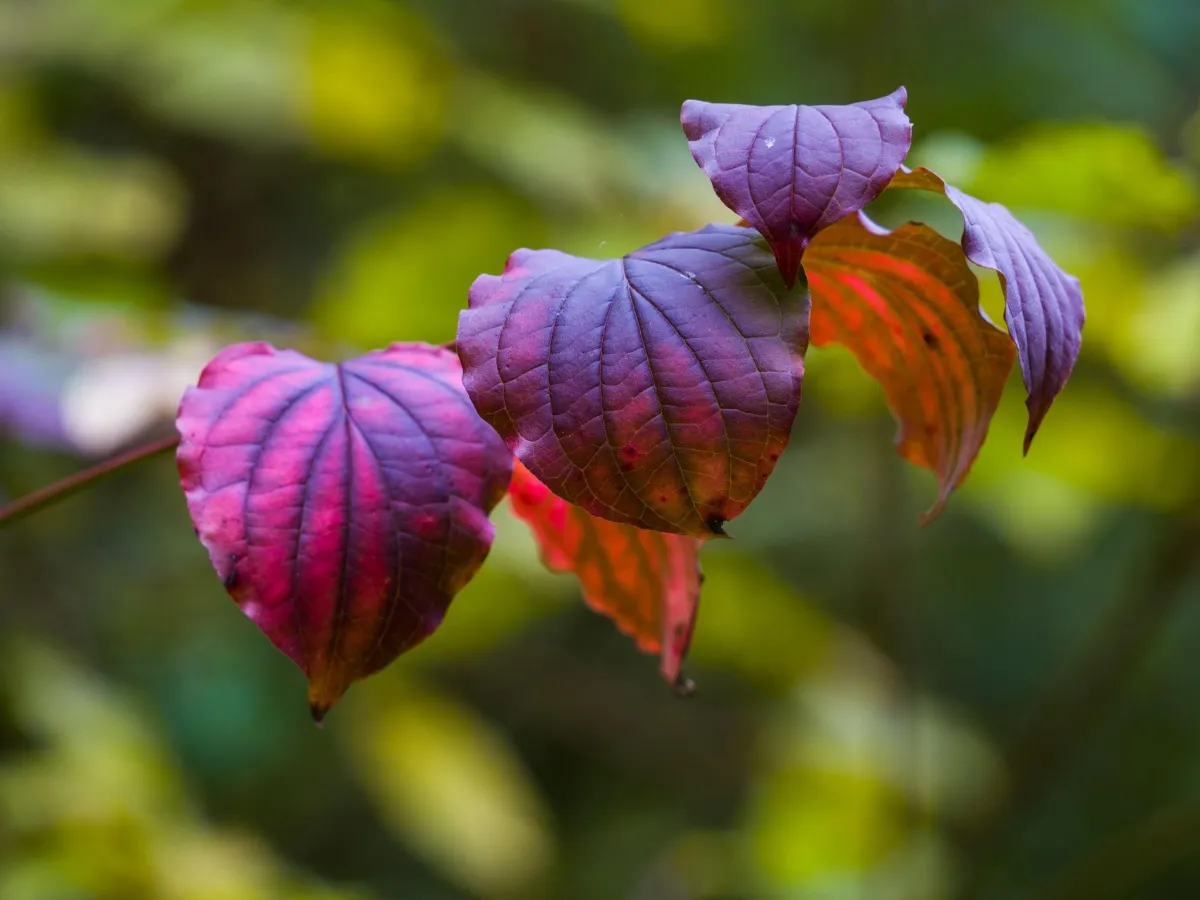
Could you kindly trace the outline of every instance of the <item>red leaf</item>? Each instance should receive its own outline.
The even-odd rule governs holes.
[[[784,288],[771,257],[752,230],[714,224],[694,233],[676,233],[620,259],[596,262],[550,250],[514,252],[502,276],[480,276],[470,289],[470,308],[460,316],[457,346],[465,367],[464,384],[481,415],[496,428],[531,472],[557,495],[599,517],[650,529],[705,537],[723,533],[722,524],[740,514],[759,492],[787,443],[797,408],[807,339],[808,295]]]
[[[805,247],[821,229],[866,206],[884,190],[906,156],[911,143],[912,126],[904,111],[906,92],[903,87],[886,97],[844,106],[754,106],[686,101],[681,109],[681,121],[695,160],[709,177],[720,200],[764,235],[770,244],[787,286],[794,284]]]
[[[998,271],[1006,298],[1005,318],[1017,351],[1027,392],[1028,423],[1024,443],[1025,453],[1052,403],[1070,377],[1080,351],[1085,312],[1079,280],[1060,269],[1042,249],[1031,232],[1001,204],[983,202],[946,184],[939,176],[924,168],[909,170],[904,167],[891,184],[898,188],[919,188],[944,194],[962,212],[964,219],[963,247],[971,263]]]
[[[613,620],[621,631],[632,637],[641,651],[661,654],[661,673],[671,684],[682,684],[680,668],[692,635],[702,579],[697,557],[705,541],[688,536],[650,531],[597,518],[555,495],[518,462],[515,466],[509,495],[515,514],[528,523],[540,547],[544,564],[553,571],[575,573],[581,584],[586,602],[591,608]]]
[[[924,225],[911,223],[891,232],[874,225],[861,212],[820,232],[811,244],[803,262],[813,300],[811,334],[814,345],[842,344],[852,351],[865,370],[883,386],[889,405],[901,426],[896,442],[901,456],[936,473],[941,487],[936,503],[925,515],[926,522],[940,513],[951,491],[965,478],[983,442],[1013,363],[1014,347],[1010,338],[991,324],[980,311],[978,284],[960,247]]]
[[[177,425],[182,437],[177,459],[188,507],[199,536],[232,597],[276,646],[300,666],[309,679],[309,702],[318,721],[352,682],[378,670],[437,629],[454,594],[468,582],[488,554],[494,531],[486,515],[505,494],[512,460],[502,441],[476,414],[461,387],[459,362],[450,351],[421,344],[397,344],[339,365],[317,362],[295,352],[254,343],[228,347],[212,360],[182,400]]]

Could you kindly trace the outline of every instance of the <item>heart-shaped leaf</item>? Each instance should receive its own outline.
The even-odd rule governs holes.
[[[891,232],[876,226],[861,212],[823,230],[811,243],[803,261],[813,300],[811,334],[814,345],[842,344],[852,351],[866,372],[880,383],[900,427],[897,443],[901,456],[936,473],[940,487],[937,501],[925,515],[926,522],[939,514],[952,490],[965,478],[983,442],[1014,361],[1014,345],[1008,335],[993,326],[980,311],[978,283],[960,246],[924,225],[911,223]]]
[[[1028,397],[1026,402],[1029,418],[1024,443],[1025,453],[1052,403],[1070,377],[1079,354],[1085,317],[1082,293],[1078,279],[1059,268],[1041,248],[1033,234],[1001,204],[981,201],[953,187],[931,171],[922,167],[911,170],[904,167],[891,184],[898,188],[917,188],[942,193],[964,214],[962,245],[970,262],[999,272],[1005,296],[1005,318],[1017,352]]]
[[[904,111],[907,96],[904,87],[885,97],[849,105],[805,106],[754,106],[686,101],[680,118],[694,158],[708,176],[721,200],[768,239],[787,286],[794,283],[805,247],[821,229],[868,205],[885,189],[906,156],[911,144],[912,126]]]
[[[633,638],[641,651],[660,654],[663,678],[675,685],[682,685],[681,665],[692,636],[702,578],[697,558],[705,540],[688,536],[651,531],[598,518],[554,494],[518,462],[515,466],[509,495],[514,513],[529,524],[547,568],[557,572],[573,572],[579,579],[588,606],[613,620],[621,631]]]
[[[488,554],[494,531],[487,515],[504,494],[511,474],[511,457],[500,437],[477,416],[462,388],[460,365],[452,352],[420,344],[401,344],[340,364],[323,363],[259,342],[228,347],[212,360],[182,400],[177,425],[182,438],[177,459],[191,518],[220,578],[245,614],[309,676],[309,703],[318,721],[352,682],[378,670],[437,629],[454,594],[468,582]]]
[[[799,400],[808,325],[807,291],[785,289],[771,256],[753,230],[714,224],[695,233],[676,233],[620,259],[595,261],[548,250],[514,252],[502,276],[480,276],[470,288],[470,308],[461,313],[457,347],[465,368],[464,383],[479,413],[500,432],[535,477],[564,499],[610,521],[701,537],[723,534],[722,524],[740,514],[759,492],[787,443]]]

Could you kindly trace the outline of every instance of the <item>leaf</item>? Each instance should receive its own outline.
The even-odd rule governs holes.
[[[936,473],[939,481],[939,498],[923,519],[929,521],[940,513],[951,491],[965,478],[983,442],[1013,364],[1014,347],[1010,338],[987,320],[980,310],[978,283],[960,247],[928,227],[913,222],[891,232],[876,226],[862,212],[822,231],[812,242],[803,260],[814,305],[810,327],[814,345],[841,344],[852,351],[866,372],[882,384],[889,406],[900,424],[897,448],[903,457]]]
[[[349,725],[349,761],[382,826],[420,858],[463,890],[454,893],[482,900],[546,896],[547,881],[554,869],[557,852],[551,814],[535,780],[504,733],[468,705],[406,677],[364,690],[363,702],[355,705]]]
[[[555,572],[573,572],[579,580],[589,607],[613,620],[621,631],[633,638],[641,651],[661,655],[661,674],[671,684],[682,685],[681,666],[693,632],[702,579],[697,557],[705,541],[694,537],[651,531],[598,518],[554,495],[518,462],[515,466],[509,495],[514,513],[528,523],[540,547],[545,566]]]
[[[219,576],[240,608],[309,676],[309,703],[318,722],[352,682],[378,670],[436,630],[454,594],[468,582],[488,554],[494,531],[486,516],[506,492],[512,460],[499,437],[478,418],[461,388],[459,363],[450,351],[421,344],[398,344],[338,365],[314,361],[296,352],[252,342],[228,347],[212,360],[182,400],[177,425],[182,437],[177,460],[191,518]]]
[[[755,106],[685,101],[681,111],[681,122],[695,160],[709,177],[719,198],[767,238],[787,286],[794,284],[804,250],[817,232],[872,202],[887,186],[910,149],[912,126],[904,111],[907,95],[903,86],[886,97],[844,106]]]
[[[522,463],[557,495],[599,517],[625,524],[700,537],[724,534],[722,524],[741,513],[761,489],[787,443],[799,400],[807,338],[807,292],[785,289],[770,256],[752,230],[712,224],[698,232],[674,234],[619,259],[596,261],[549,250],[514,252],[501,276],[480,275],[469,291],[470,308],[459,316],[458,350],[464,365],[464,384],[481,415],[501,433]]]
[[[912,170],[903,167],[892,183],[893,187],[922,189],[942,193],[964,214],[962,245],[971,263],[998,271],[1005,296],[1005,317],[1011,337],[1015,343],[1028,396],[1026,403],[1029,416],[1024,442],[1025,453],[1052,403],[1069,379],[1079,354],[1085,316],[1082,293],[1078,279],[1062,271],[1037,243],[1035,236],[1002,205],[978,200],[949,185],[928,169],[920,167]]]

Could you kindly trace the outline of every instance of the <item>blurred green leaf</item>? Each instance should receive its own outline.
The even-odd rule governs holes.
[[[354,709],[351,746],[359,777],[386,824],[454,882],[484,897],[527,897],[547,876],[555,854],[548,813],[540,792],[507,742],[476,714],[452,699],[416,683],[389,681],[386,695],[380,681]]]
[[[178,182],[168,170],[148,158],[101,156],[74,149],[61,149],[7,159],[0,185],[0,257],[23,262],[60,258],[99,256],[132,261],[152,260],[169,248],[181,228],[184,211],[184,197]]]
[[[689,657],[693,662],[733,672],[760,686],[776,690],[786,689],[820,667],[826,660],[834,634],[834,626],[785,583],[754,558],[710,544],[700,558],[704,576],[699,619]]]

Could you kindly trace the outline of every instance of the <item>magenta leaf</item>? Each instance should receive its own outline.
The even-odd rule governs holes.
[[[554,493],[601,519],[702,538],[723,533],[723,523],[740,514],[759,492],[787,443],[797,409],[808,333],[807,291],[786,289],[769,253],[751,229],[712,224],[697,232],[674,234],[618,260],[595,261],[548,250],[514,252],[501,276],[480,275],[469,291],[470,308],[460,315],[457,346],[465,368],[464,383],[480,414],[502,434],[522,463]]]
[[[786,284],[790,287],[796,279],[804,249],[819,230],[869,205],[887,186],[910,149],[912,126],[904,111],[907,95],[902,87],[886,97],[845,106],[756,106],[685,101],[681,111],[681,122],[695,160],[709,177],[720,200],[767,238]]]
[[[216,570],[235,601],[277,647],[299,665],[309,679],[309,703],[318,721],[352,682],[378,670],[437,629],[454,594],[473,576],[490,549],[494,529],[486,516],[506,492],[513,460],[503,442],[477,415],[461,387],[461,368],[452,351],[420,344],[399,344],[338,365],[315,361],[295,352],[253,342],[228,347],[212,360],[182,400],[177,425],[182,438],[177,459],[191,518]]]
[[[981,201],[953,187],[930,170],[920,167],[913,170],[903,168],[892,183],[896,188],[917,188],[942,193],[960,210],[964,217],[963,248],[969,261],[999,273],[1005,296],[1005,320],[1016,347],[1027,394],[1028,423],[1024,443],[1025,453],[1057,394],[1062,390],[1072,373],[1080,351],[1085,312],[1079,280],[1061,270],[1043,250],[1032,233],[1001,204]]]

